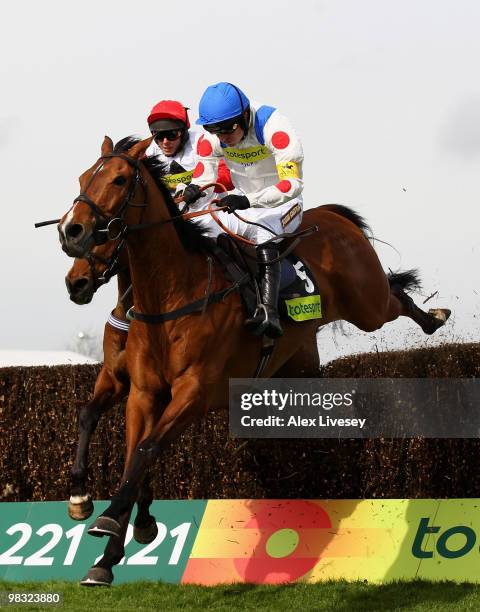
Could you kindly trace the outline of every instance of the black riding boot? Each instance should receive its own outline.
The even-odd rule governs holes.
[[[256,335],[260,335],[264,334],[271,338],[275,338],[284,335],[280,323],[277,308],[279,292],[281,271],[281,262],[269,263],[279,257],[279,251],[277,247],[269,245],[257,247],[257,256],[259,263],[261,278],[261,290],[263,307],[258,310],[254,317],[246,320],[245,324],[248,329],[252,329]]]

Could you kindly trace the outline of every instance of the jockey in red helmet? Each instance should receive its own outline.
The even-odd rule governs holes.
[[[195,149],[198,134],[190,129],[190,123],[188,115],[188,108],[178,101],[168,100],[162,100],[153,107],[147,119],[150,131],[154,139],[152,143],[146,152],[146,156],[159,156],[163,162],[167,164],[169,170],[163,181],[173,193],[179,184],[185,185],[190,183],[197,160]],[[227,168],[224,164],[219,170],[218,181],[225,185],[227,189],[233,189]]]
[[[154,139],[146,152],[147,156],[159,156],[163,162],[167,164],[169,169],[168,173],[164,178],[164,182],[171,191],[175,191],[177,185],[190,182],[196,162],[195,147],[196,133],[189,131],[190,125],[187,109],[184,105],[177,101],[169,100],[162,100],[153,107],[147,119],[150,131]]]

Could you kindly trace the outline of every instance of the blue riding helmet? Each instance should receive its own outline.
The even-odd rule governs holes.
[[[243,112],[249,107],[250,102],[246,95],[236,86],[227,82],[222,82],[209,86],[205,91],[199,103],[199,117],[195,123],[199,125],[206,125],[219,123],[243,114]]]

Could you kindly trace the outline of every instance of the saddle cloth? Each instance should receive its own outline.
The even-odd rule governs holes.
[[[321,297],[317,283],[307,264],[293,253],[281,261],[281,280],[278,309],[280,316],[292,319],[299,322],[302,321],[322,318]]]
[[[322,315],[321,298],[317,282],[305,262],[300,259],[295,253],[291,253],[281,261],[281,277],[278,310],[280,316],[299,322],[314,319],[320,319]],[[227,234],[222,234],[217,239],[217,247],[213,253],[223,266],[227,278],[233,282],[237,282],[249,274],[250,282],[240,282],[240,293],[247,312],[247,317],[253,316],[257,306],[257,300],[254,279],[258,277],[257,263],[255,259],[251,257],[247,258],[237,244]]]

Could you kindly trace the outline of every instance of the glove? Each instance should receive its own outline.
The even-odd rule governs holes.
[[[243,195],[238,195],[232,194],[228,195],[221,199],[220,206],[229,206],[225,212],[232,213],[236,210],[242,210],[246,209],[250,207],[250,202],[247,197]]]
[[[183,192],[183,196],[184,202],[188,205],[192,204],[202,197],[205,197],[206,194],[199,189],[201,188],[194,184],[189,184]]]

